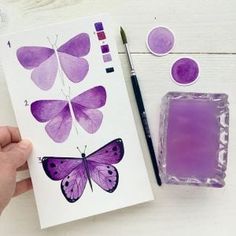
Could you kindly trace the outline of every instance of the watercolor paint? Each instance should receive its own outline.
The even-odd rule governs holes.
[[[191,93],[169,92],[162,100],[159,134],[159,164],[162,181],[168,184],[180,184],[204,186],[217,187],[223,187],[227,163],[229,122],[228,96],[224,94]]]
[[[102,45],[101,48],[102,53],[105,54],[103,53],[108,53],[110,51],[109,46],[110,45],[105,44],[107,45]]]
[[[96,22],[94,25],[97,32],[99,31],[103,31],[104,29],[102,22]]]
[[[103,55],[103,60],[105,63],[108,62],[112,61],[112,58],[110,53],[106,54]]]
[[[194,83],[197,79],[199,75],[199,68],[198,63],[194,60],[190,58],[180,58],[182,59],[178,59],[173,65],[171,70],[171,74],[173,81],[180,85],[190,85]]]
[[[112,67],[108,68],[106,68],[106,73],[110,73],[114,72],[114,68]]]
[[[104,31],[100,31],[102,32],[98,32],[97,35],[97,36],[99,40],[103,40],[106,39],[106,36]]]
[[[147,37],[146,44],[150,52],[155,55],[159,56],[163,56],[169,53],[172,49],[174,45],[175,40],[174,35],[168,28],[159,26],[154,28],[149,32]]]

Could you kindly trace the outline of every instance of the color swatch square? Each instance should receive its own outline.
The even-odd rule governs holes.
[[[105,35],[104,31],[100,31],[102,32],[98,32],[97,35],[99,40],[102,40],[106,39],[106,35]]]
[[[106,73],[110,73],[114,72],[114,68],[112,67],[108,68],[106,68]]]
[[[112,58],[110,53],[106,54],[103,55],[103,60],[105,63],[113,60],[112,59]]]
[[[94,24],[95,26],[96,31],[100,31],[104,30],[102,22],[98,22]]]
[[[110,50],[108,45],[106,44],[107,45],[102,45],[101,48],[102,53],[108,53]]]

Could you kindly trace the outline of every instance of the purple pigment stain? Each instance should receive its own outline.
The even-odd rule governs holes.
[[[109,46],[110,45],[105,44],[107,45],[102,45],[101,48],[102,53],[105,54],[103,53],[108,53],[110,51]]]
[[[106,36],[104,31],[100,32],[99,33],[98,31],[97,36],[99,40],[103,40],[106,39]]]
[[[229,114],[227,96],[226,94],[183,93],[173,92],[167,94],[162,101],[162,105],[160,125],[159,160],[161,175],[163,182],[173,184],[184,184],[205,186],[218,187],[223,187],[227,162]]]
[[[182,58],[178,60],[173,64],[171,72],[172,77],[176,83],[183,85],[189,85],[193,83],[198,77],[199,73],[199,69],[198,65],[193,59],[187,58]]]
[[[102,22],[98,22],[94,24],[96,31],[103,31],[104,29]]]
[[[170,52],[174,45],[174,41],[175,41],[173,33],[167,28],[163,27],[157,27],[153,29],[152,29],[148,35],[147,40],[147,46],[151,53],[152,53],[158,56],[162,56],[167,54]]]
[[[111,54],[107,53],[109,54],[104,54],[103,56],[103,60],[105,63],[108,62],[112,61],[112,59]]]

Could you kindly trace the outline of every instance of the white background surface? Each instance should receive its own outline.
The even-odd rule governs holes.
[[[67,0],[63,1],[55,0],[30,1],[26,0],[0,0],[0,4],[4,4],[4,8],[8,15],[8,22],[0,28],[1,33],[14,31],[57,22],[73,19],[79,16],[92,15],[104,12],[110,13],[116,23],[114,27],[122,64],[137,124],[138,129],[145,155],[145,159],[156,200],[152,202],[70,223],[41,231],[39,225],[33,193],[30,192],[12,200],[0,219],[0,235],[25,235],[57,235],[61,236],[86,235],[146,235],[177,236],[217,235],[232,236],[236,235],[235,219],[236,211],[236,148],[234,144],[236,137],[236,37],[236,2],[232,0],[196,0],[164,0]],[[230,102],[230,132],[229,159],[225,189],[216,189],[181,186],[169,186],[157,187],[152,170],[151,164],[140,123],[129,78],[129,73],[126,59],[119,35],[119,28],[121,24],[127,32],[134,61],[142,90],[155,147],[157,149],[160,98],[169,90],[184,91],[221,92],[228,93]],[[176,37],[176,44],[172,54],[161,58],[154,57],[148,53],[145,44],[146,33],[154,26],[159,24],[171,28]],[[180,87],[172,82],[169,75],[170,68],[175,60],[184,56],[190,56],[199,62],[201,75],[197,83],[189,87]],[[0,124],[15,125],[15,121],[4,80],[1,71],[0,76]]]

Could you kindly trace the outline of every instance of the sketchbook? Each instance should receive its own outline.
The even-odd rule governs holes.
[[[153,198],[128,96],[116,46],[112,34],[110,17],[106,15],[83,18],[68,23],[58,24],[6,36],[1,39],[1,60],[17,122],[21,132],[22,137],[30,139],[33,143],[34,147],[33,153],[28,163],[32,180],[41,227],[44,228],[140,203],[152,200]]]

